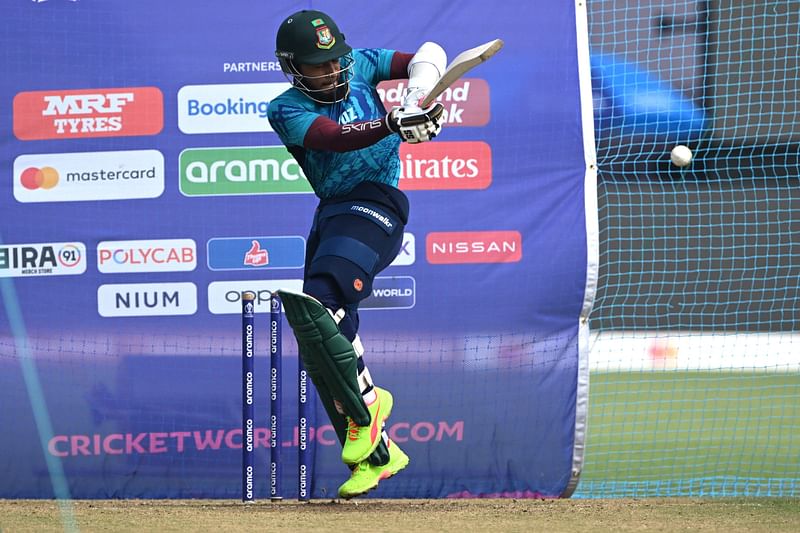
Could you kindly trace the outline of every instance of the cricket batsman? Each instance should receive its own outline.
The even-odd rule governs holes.
[[[375,385],[367,367],[359,334],[359,303],[371,293],[374,277],[391,263],[400,249],[410,209],[406,195],[397,188],[400,174],[399,143],[422,143],[433,139],[440,131],[444,107],[437,102],[422,110],[418,105],[446,68],[446,54],[439,45],[427,41],[413,54],[384,49],[352,49],[332,18],[321,11],[305,10],[290,15],[281,23],[276,36],[276,56],[292,87],[271,101],[267,116],[275,132],[302,168],[319,200],[307,241],[303,292],[278,291],[299,346],[299,353],[342,445],[341,460],[352,469],[350,477],[337,491],[345,500],[364,494],[407,466],[410,458],[384,432],[384,423],[391,414],[394,400],[389,391]],[[391,79],[409,79],[402,104],[386,113],[376,90],[378,82]]]

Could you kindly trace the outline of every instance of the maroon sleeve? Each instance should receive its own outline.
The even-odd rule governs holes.
[[[408,79],[408,65],[415,54],[411,54],[400,52],[395,52],[391,60],[390,73],[389,79]]]
[[[392,133],[383,118],[340,125],[327,117],[319,116],[311,125],[305,135],[303,145],[308,149],[341,152],[356,150],[372,145]]]

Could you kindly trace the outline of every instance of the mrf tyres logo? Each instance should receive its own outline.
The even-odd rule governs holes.
[[[31,140],[156,135],[163,129],[163,95],[157,87],[135,87],[127,88],[34,91],[17,93],[13,102],[13,132],[19,140]]]
[[[490,115],[490,107],[489,86],[485,80],[476,78],[466,78],[458,81],[442,93],[437,99],[444,107],[443,123],[449,128],[456,126],[483,126],[489,123]],[[378,86],[378,92],[387,112],[395,106],[401,106],[403,95],[407,87],[407,80],[391,80],[382,82]]]
[[[460,232],[433,232],[428,234],[426,240],[426,254],[428,262],[432,264],[484,263],[506,263],[519,262],[522,258],[522,241],[521,234],[517,231],[464,231]]]
[[[61,243],[45,243],[0,245],[0,277],[20,277],[58,275],[76,275],[84,273],[86,269],[86,245],[79,242],[63,242]]]
[[[444,142],[413,144],[402,143],[399,154],[401,165],[400,186],[401,190],[477,190],[489,188],[492,181],[492,151],[487,143],[480,141],[467,141],[463,142]]]
[[[187,196],[236,195],[304,193],[314,193],[298,163],[283,146],[263,146],[265,147],[211,148],[187,149],[181,152],[179,159],[180,191]]]

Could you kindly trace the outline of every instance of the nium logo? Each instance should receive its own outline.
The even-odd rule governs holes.
[[[97,260],[98,270],[103,273],[160,272],[191,271],[196,268],[197,258],[195,241],[191,239],[169,239],[161,240],[104,241],[97,244]]]
[[[98,289],[98,313],[104,317],[164,316],[175,315],[191,315],[197,312],[197,293],[196,286],[192,283],[143,283],[141,284],[113,284],[101,285]]]
[[[183,86],[178,93],[178,122],[180,130],[187,134],[253,132],[266,132],[273,131],[267,119],[267,109],[270,101],[290,87],[289,82],[275,83],[229,84]]]
[[[186,196],[305,193],[313,194],[313,190],[304,175],[298,163],[283,146],[266,146],[260,147],[186,149],[179,155],[179,168],[180,190]]]
[[[15,136],[21,140],[30,140],[124,136],[155,135],[163,129],[163,95],[157,87],[134,87],[127,88],[34,91],[17,93],[13,102],[13,128]]]
[[[363,300],[359,306],[359,310],[376,309],[409,309],[414,307],[415,303],[415,279],[410,276],[393,276],[389,277],[376,277],[373,281],[372,290],[370,296]]]
[[[478,141],[469,142],[443,142],[416,144],[410,145],[405,143],[400,146],[401,174],[399,186],[403,190],[443,190],[486,189],[492,182],[492,156],[491,149],[487,143]]]
[[[210,239],[207,244],[207,257],[209,270],[241,270],[301,268],[304,266],[305,250],[305,239],[300,236],[276,236],[274,237],[238,237]]]
[[[445,110],[442,120],[449,128],[455,126],[485,126],[490,120],[490,107],[489,86],[485,80],[476,78],[465,78],[459,80],[443,92],[436,100],[443,105]],[[387,112],[393,107],[401,105],[407,82],[406,80],[391,80],[380,82],[377,89]]]
[[[413,234],[408,232],[404,232],[403,239],[401,247],[396,257],[390,265],[391,266],[407,266],[415,264],[415,238]]]
[[[21,203],[82,201],[153,198],[160,196],[164,189],[164,156],[156,150],[136,150],[130,151],[21,155],[14,160],[14,197]]]
[[[79,242],[66,242],[60,243],[6,244],[0,246],[0,277],[19,277],[53,275],[76,275],[84,273],[86,269],[86,248],[84,244]]]
[[[433,232],[428,234],[426,240],[426,256],[429,263],[434,264],[480,263],[502,263],[519,262],[522,257],[522,241],[521,234],[517,231],[478,231],[474,232]]]

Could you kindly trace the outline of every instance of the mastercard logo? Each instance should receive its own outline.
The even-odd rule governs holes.
[[[20,176],[20,181],[22,186],[29,190],[44,189],[51,189],[57,185],[59,180],[59,174],[53,167],[29,167],[22,172]]]

